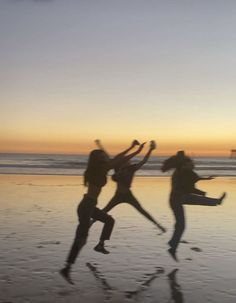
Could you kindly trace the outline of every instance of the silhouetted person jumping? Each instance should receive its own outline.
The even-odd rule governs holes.
[[[90,219],[98,220],[104,223],[104,224],[99,243],[94,248],[94,250],[101,253],[108,254],[109,252],[105,249],[104,244],[105,240],[109,240],[111,235],[114,224],[114,219],[105,212],[96,207],[98,197],[102,188],[107,183],[107,174],[110,169],[127,161],[140,152],[142,148],[141,146],[133,153],[127,156],[125,155],[139,143],[135,139],[129,148],[112,159],[110,159],[105,151],[100,149],[94,150],[90,153],[86,170],[84,174],[84,185],[88,187],[87,192],[78,206],[77,213],[78,213],[79,223],[76,231],[75,238],[68,256],[65,267],[60,270],[60,274],[70,283],[73,284],[70,275],[72,265],[75,261],[82,247],[86,244],[90,223]]]
[[[117,182],[117,188],[115,194],[105,207],[104,206],[103,211],[108,212],[117,205],[121,203],[127,203],[131,205],[138,211],[146,218],[157,226],[163,233],[167,230],[153,218],[141,205],[132,193],[131,188],[132,182],[136,171],[140,169],[148,160],[152,152],[156,147],[155,141],[151,141],[149,149],[143,160],[135,164],[130,164],[129,160],[120,165],[116,166],[115,173],[112,177],[113,181]],[[141,146],[142,147],[144,146],[144,142]]]
[[[175,169],[175,170],[172,176],[170,199],[170,206],[174,214],[176,220],[174,233],[171,239],[168,243],[170,247],[168,251],[175,260],[178,261],[176,254],[176,251],[185,228],[185,218],[183,205],[186,204],[191,205],[195,205],[216,206],[221,204],[226,195],[224,192],[219,199],[211,198],[205,196],[206,193],[200,190],[195,187],[195,183],[200,180],[210,180],[214,177],[208,177],[206,178],[198,176],[193,170],[194,166],[193,162],[190,158],[185,155],[183,151],[179,151],[176,155],[171,157],[164,161],[162,168],[163,172],[167,171],[171,169]]]

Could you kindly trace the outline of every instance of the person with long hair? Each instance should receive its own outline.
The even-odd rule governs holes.
[[[172,210],[175,217],[175,226],[174,231],[172,237],[168,243],[169,247],[168,251],[175,261],[178,261],[176,254],[177,249],[183,233],[185,229],[185,218],[184,209],[183,205],[197,205],[214,206],[221,205],[227,193],[223,193],[219,198],[213,198],[207,197],[205,192],[195,187],[195,183],[201,180],[210,180],[214,178],[212,176],[208,177],[201,177],[193,171],[194,166],[193,161],[189,157],[185,155],[184,151],[178,151],[177,154],[165,160],[162,166],[161,170],[165,172],[171,169],[175,169],[171,179],[171,190],[169,202]]]
[[[135,173],[147,162],[152,152],[156,147],[155,141],[151,141],[148,151],[142,160],[138,163],[132,164],[128,161],[116,166],[115,173],[112,177],[113,181],[116,181],[117,187],[115,194],[108,203],[103,209],[104,212],[108,212],[116,206],[122,203],[126,203],[132,206],[147,219],[157,226],[163,233],[167,230],[159,223],[144,209],[136,198],[131,191],[131,187]]]
[[[143,145],[140,145],[136,151],[128,155],[126,154],[139,144],[135,139],[130,147],[112,159],[110,159],[106,152],[100,148],[92,151],[89,156],[87,167],[84,173],[84,184],[87,188],[87,191],[78,206],[77,211],[79,222],[76,231],[74,240],[67,258],[65,266],[60,271],[60,273],[65,280],[71,284],[73,284],[70,274],[72,265],[74,264],[78,255],[82,248],[86,243],[90,226],[90,219],[98,220],[104,223],[104,226],[98,243],[94,248],[95,251],[105,254],[110,253],[106,249],[104,244],[106,240],[109,240],[114,226],[114,219],[109,215],[100,209],[96,207],[97,203],[97,199],[103,187],[107,181],[107,175],[108,171],[116,166],[128,161],[142,150]]]

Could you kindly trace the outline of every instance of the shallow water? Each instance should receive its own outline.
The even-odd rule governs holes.
[[[77,222],[76,207],[84,191],[81,177],[63,176],[27,176],[1,175],[0,180],[1,199],[0,204],[0,237],[1,241],[0,268],[0,302],[43,302],[142,302],[147,303],[152,302],[231,303],[236,302],[235,282],[236,278],[235,264],[236,258],[236,205],[236,178],[220,178],[210,181],[199,182],[199,188],[207,190],[209,196],[218,197],[225,190],[228,194],[225,204],[217,207],[186,206],[187,228],[178,253],[179,263],[174,262],[166,252],[168,241],[172,233],[173,217],[168,205],[169,178],[154,177],[150,178],[137,177],[132,190],[143,206],[169,230],[166,234],[160,235],[157,229],[130,206],[125,204],[120,205],[111,211],[116,223],[112,237],[106,247],[112,252],[108,255],[97,254],[93,249],[99,237],[102,225],[98,222],[91,229],[88,243],[82,251],[73,270],[74,286],[69,285],[58,275],[58,271],[62,266],[72,242]],[[114,183],[109,182],[101,194],[98,206],[104,206],[114,192]]]
[[[47,175],[83,175],[88,160],[88,156],[84,155],[53,154],[44,154],[0,153],[0,174]],[[195,164],[195,170],[201,175],[212,175],[236,177],[236,160],[229,157],[192,157]],[[170,156],[151,156],[148,162],[144,164],[136,174],[142,176],[163,176],[161,169],[164,160]],[[134,163],[143,159],[143,156],[137,156],[134,161]],[[170,175],[172,172],[167,172],[164,176]]]

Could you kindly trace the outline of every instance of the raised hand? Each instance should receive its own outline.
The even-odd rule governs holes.
[[[156,142],[153,140],[151,140],[150,143],[150,149],[153,149],[151,150],[156,149]]]
[[[157,226],[161,231],[163,233],[167,232],[166,228],[161,225],[162,224],[156,223]]]
[[[138,149],[140,151],[143,149],[146,143],[147,142],[143,142],[142,145],[141,143]]]
[[[135,139],[135,141],[134,139],[131,145],[132,145],[132,147],[138,146],[136,145],[140,145],[139,141]]]

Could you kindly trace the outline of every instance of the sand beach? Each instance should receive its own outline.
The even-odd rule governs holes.
[[[178,254],[180,262],[176,263],[167,253],[167,243],[171,235],[174,221],[168,203],[169,185],[169,177],[136,177],[133,186],[133,192],[145,208],[169,230],[161,236],[158,229],[128,205],[122,204],[111,211],[111,215],[115,218],[116,222],[112,237],[107,246],[111,252],[108,256],[97,253],[93,249],[99,237],[102,225],[98,222],[92,226],[87,244],[82,251],[73,269],[72,275],[75,285],[71,286],[64,281],[58,273],[64,262],[73,239],[77,222],[76,207],[84,192],[82,177],[65,176],[0,175],[1,196],[0,207],[0,239],[1,243],[0,266],[0,302],[24,303],[75,302],[97,303],[102,302],[145,302],[186,302],[233,303],[236,299],[235,279],[236,243],[235,223],[236,213],[236,177],[220,177],[211,181],[199,182],[199,187],[207,191],[209,196],[217,197],[225,190],[228,194],[224,204],[216,207],[186,206],[187,226]],[[114,193],[115,185],[110,179],[100,196],[98,206],[102,208]]]

